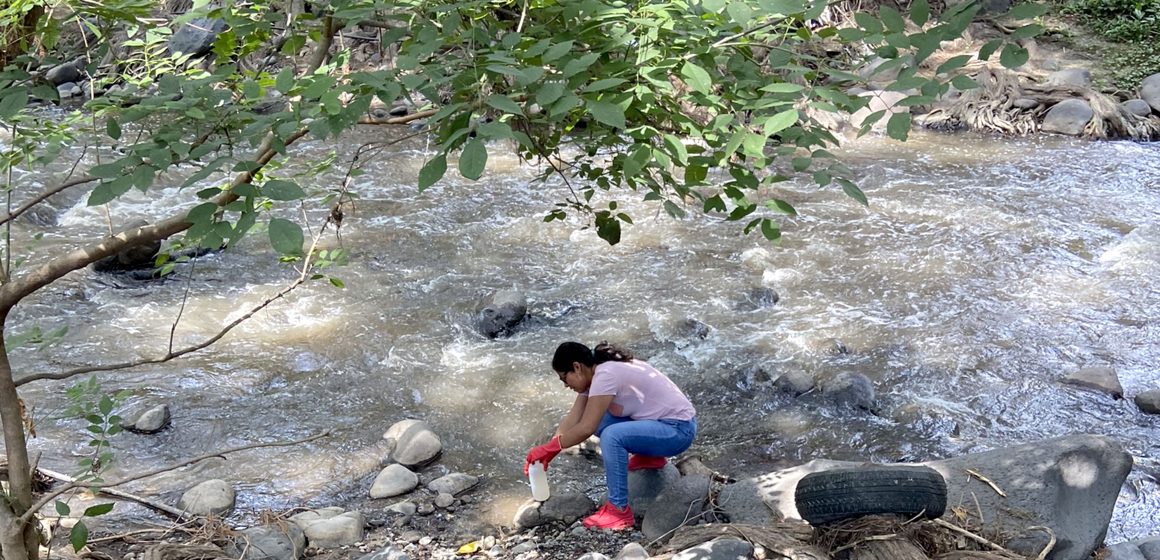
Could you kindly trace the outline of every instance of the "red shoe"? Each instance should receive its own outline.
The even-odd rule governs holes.
[[[626,506],[623,510],[606,501],[597,512],[583,520],[583,526],[592,529],[601,529],[622,530],[634,528],[635,519],[630,506]]]
[[[632,454],[629,458],[628,465],[628,471],[634,471],[644,469],[663,469],[667,463],[666,458],[662,457],[648,456],[644,456]]]

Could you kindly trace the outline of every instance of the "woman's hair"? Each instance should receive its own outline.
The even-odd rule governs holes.
[[[590,367],[609,361],[628,362],[633,360],[635,356],[629,351],[604,340],[591,349],[582,343],[569,341],[560,344],[556,350],[552,360],[552,367],[554,371],[561,373],[571,370],[573,362],[577,362]]]

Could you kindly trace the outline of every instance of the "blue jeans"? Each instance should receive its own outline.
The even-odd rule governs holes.
[[[618,417],[606,412],[595,433],[599,438],[606,474],[609,502],[622,509],[628,505],[628,453],[650,456],[669,457],[682,453],[689,448],[696,434],[696,418],[687,421],[679,420],[634,420],[628,417]]]

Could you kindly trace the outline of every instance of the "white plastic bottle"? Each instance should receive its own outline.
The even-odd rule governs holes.
[[[550,489],[545,469],[542,462],[537,461],[529,467],[529,478],[533,499],[543,502],[549,499],[550,495]]]

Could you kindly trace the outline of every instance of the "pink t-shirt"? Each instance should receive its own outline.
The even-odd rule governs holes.
[[[608,361],[596,366],[594,376],[587,395],[592,396],[614,395],[609,410],[614,416],[629,417],[635,420],[690,420],[697,414],[692,404],[679,388],[666,376],[644,361],[634,360],[630,362]]]

